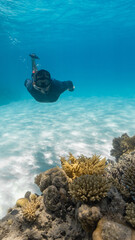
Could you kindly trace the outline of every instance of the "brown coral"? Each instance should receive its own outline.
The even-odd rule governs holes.
[[[135,201],[135,165],[134,165],[135,163],[131,162],[130,163],[127,168],[127,170],[126,168],[122,177],[122,183],[128,191],[132,199]]]
[[[107,193],[110,188],[110,184],[104,176],[94,174],[92,175],[83,175],[73,180],[71,184],[70,182],[69,188],[69,192],[72,197],[77,201],[87,202],[92,201],[99,201],[106,196],[107,196]]]
[[[126,214],[125,218],[127,222],[129,222],[132,226],[133,227],[135,228],[135,205],[132,201],[131,203],[127,204],[126,209]]]
[[[92,231],[96,224],[99,220],[101,217],[100,208],[98,207],[94,207],[96,206],[91,207],[85,204],[82,204],[80,208],[78,210],[78,219],[81,224],[83,229],[87,232],[88,232]]]
[[[134,188],[135,182],[135,152],[131,152],[130,154],[126,154],[122,156],[121,157],[119,161],[113,166],[110,172],[114,186],[118,189],[123,196],[125,198],[131,201],[132,199],[134,202],[135,198],[135,186]]]
[[[129,137],[129,139],[127,139],[128,149],[130,152],[134,150],[135,148],[135,136],[131,136],[133,137]]]
[[[126,132],[125,135],[124,133],[121,137],[115,138],[113,140],[113,149],[111,151],[111,155],[115,157],[118,162],[119,157],[125,153],[128,153],[134,150],[135,148],[135,136],[131,137],[130,138]]]
[[[66,173],[69,178],[76,179],[74,178],[79,177],[82,175],[103,174],[104,172],[105,174],[106,164],[106,160],[105,158],[101,159],[100,156],[96,155],[94,155],[90,158],[86,157],[83,155],[79,156],[81,157],[75,158],[70,152],[69,157],[67,161],[64,157],[61,157],[61,160],[62,168]]]
[[[36,176],[35,181],[35,182],[39,187],[41,191],[42,192],[46,189],[51,185],[55,185],[59,190],[62,186],[62,188],[67,188],[68,186],[67,177],[64,171],[58,167],[56,167],[51,169],[50,169]]]
[[[45,206],[47,209],[55,212],[56,210],[60,209],[61,205],[60,200],[60,194],[56,187],[52,185],[48,187],[44,192],[44,202]]]

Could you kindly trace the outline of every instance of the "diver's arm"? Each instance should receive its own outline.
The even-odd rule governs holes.
[[[35,60],[34,58],[31,58],[32,62],[32,72],[37,72],[38,71]]]
[[[29,92],[33,87],[33,81],[30,79],[26,79],[24,83],[24,85],[28,90]]]
[[[60,94],[67,90],[72,91],[73,91],[75,87],[73,85],[72,81],[59,81],[54,79],[53,81],[57,89],[57,90],[59,93]]]
[[[36,64],[35,59],[39,59],[38,55],[37,57],[36,54],[30,54],[29,56],[31,57],[32,65],[32,77],[34,81],[35,79],[35,74],[36,74],[38,70]]]

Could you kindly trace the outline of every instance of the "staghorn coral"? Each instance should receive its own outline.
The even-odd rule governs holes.
[[[72,197],[77,201],[85,202],[94,201],[99,201],[103,198],[107,196],[107,193],[110,188],[110,182],[103,176],[94,174],[92,175],[83,175],[73,180],[72,183],[69,184],[69,192]]]
[[[26,203],[28,204],[24,204],[26,205],[22,207],[22,211],[24,219],[29,222],[32,222],[36,220],[36,215],[35,213],[37,209],[38,209],[40,205],[40,200],[39,202],[38,198],[35,199],[29,202]]]
[[[135,205],[132,201],[131,203],[127,203],[126,206],[126,214],[125,218],[127,222],[129,222],[132,226],[133,227],[135,228]]]
[[[65,159],[65,157],[61,157],[61,162],[62,168],[65,172],[69,178],[74,179],[77,177],[79,177],[82,175],[102,174],[104,173],[105,175],[105,170],[107,166],[106,165],[106,160],[105,158],[101,159],[100,156],[96,155],[94,155],[90,158],[86,157],[83,155],[79,156],[81,157],[75,158],[70,152],[68,160]]]
[[[123,134],[121,137],[115,138],[113,140],[113,144],[112,142],[113,148],[111,151],[111,155],[115,157],[117,162],[119,158],[119,157],[125,153],[128,153],[134,150],[135,148],[135,136],[131,137],[130,138],[127,133]]]

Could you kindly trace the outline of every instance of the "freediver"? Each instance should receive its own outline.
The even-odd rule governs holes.
[[[35,60],[40,58],[35,54],[34,53],[29,55],[31,57],[32,65],[32,80],[28,79],[25,80],[24,84],[27,89],[32,96],[33,96],[36,101],[41,102],[47,103],[52,102],[56,102],[61,94],[65,91],[68,90],[72,92],[72,90],[73,92],[75,87],[73,85],[72,81],[59,81],[51,78],[51,77],[50,73],[46,70],[42,69],[40,70],[37,69],[36,62]]]

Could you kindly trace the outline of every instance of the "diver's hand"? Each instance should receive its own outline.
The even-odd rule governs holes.
[[[68,91],[72,92],[73,90],[74,92],[75,86],[73,86],[73,87],[68,89]]]

